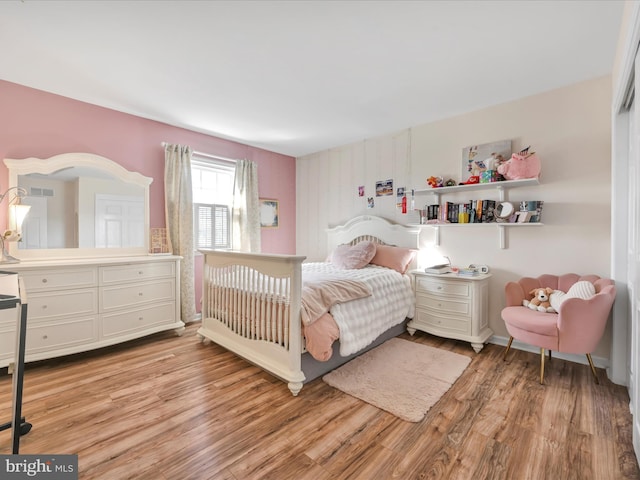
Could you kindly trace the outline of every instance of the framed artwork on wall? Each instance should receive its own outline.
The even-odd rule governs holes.
[[[512,145],[511,140],[504,140],[485,144],[470,146],[463,148],[462,155],[462,159],[461,182],[466,182],[470,177],[474,176],[479,177],[483,172],[494,169],[494,164],[499,163],[501,160],[506,161],[511,157],[512,151],[511,152]]]
[[[259,199],[260,215],[260,223],[261,227],[266,228],[278,228],[279,224],[279,205],[278,200],[272,199],[263,199]]]

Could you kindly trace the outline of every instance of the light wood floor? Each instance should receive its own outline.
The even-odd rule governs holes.
[[[306,385],[297,398],[291,396],[285,385],[215,345],[202,345],[195,334],[197,325],[191,325],[180,339],[169,332],[100,351],[29,365],[25,377],[25,398],[23,411],[34,429],[21,439],[20,454],[78,454],[81,479],[147,479],[151,480],[252,479],[509,479],[593,480],[640,478],[640,472],[631,444],[631,425],[626,388],[611,384],[600,370],[601,385],[594,384],[587,366],[553,359],[547,370],[546,385],[538,384],[539,356],[515,350],[507,363],[502,361],[503,347],[489,345],[478,355],[467,344],[418,333],[411,340],[468,355],[474,359],[458,381],[420,423],[409,423],[327,386],[319,379]],[[11,378],[4,369],[0,378],[0,412],[10,416]],[[0,432],[0,454],[11,453],[10,431]]]

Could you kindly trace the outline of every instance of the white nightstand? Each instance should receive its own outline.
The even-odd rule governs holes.
[[[408,332],[412,335],[419,330],[442,337],[469,341],[477,353],[483,348],[486,341],[493,333],[488,324],[488,295],[490,274],[469,277],[452,274],[428,274],[421,271],[413,271],[414,285],[414,290],[416,297],[416,310],[414,318],[407,325]]]

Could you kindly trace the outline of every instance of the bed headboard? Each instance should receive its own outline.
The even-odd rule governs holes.
[[[364,215],[353,218],[342,225],[327,229],[328,243],[328,253],[331,253],[338,245],[356,243],[352,241],[371,240],[378,243],[408,248],[419,248],[419,243],[420,227],[411,227],[398,224],[394,224],[383,218],[370,215]]]

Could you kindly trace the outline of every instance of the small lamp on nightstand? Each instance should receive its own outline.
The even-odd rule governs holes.
[[[6,247],[8,242],[21,240],[21,228],[24,220],[31,207],[28,205],[23,205],[21,202],[22,197],[27,195],[27,191],[20,187],[12,187],[0,195],[0,204],[12,191],[14,196],[9,201],[9,219],[8,224],[9,228],[0,236],[1,249],[0,256],[0,263],[18,263],[20,260],[8,254]]]

